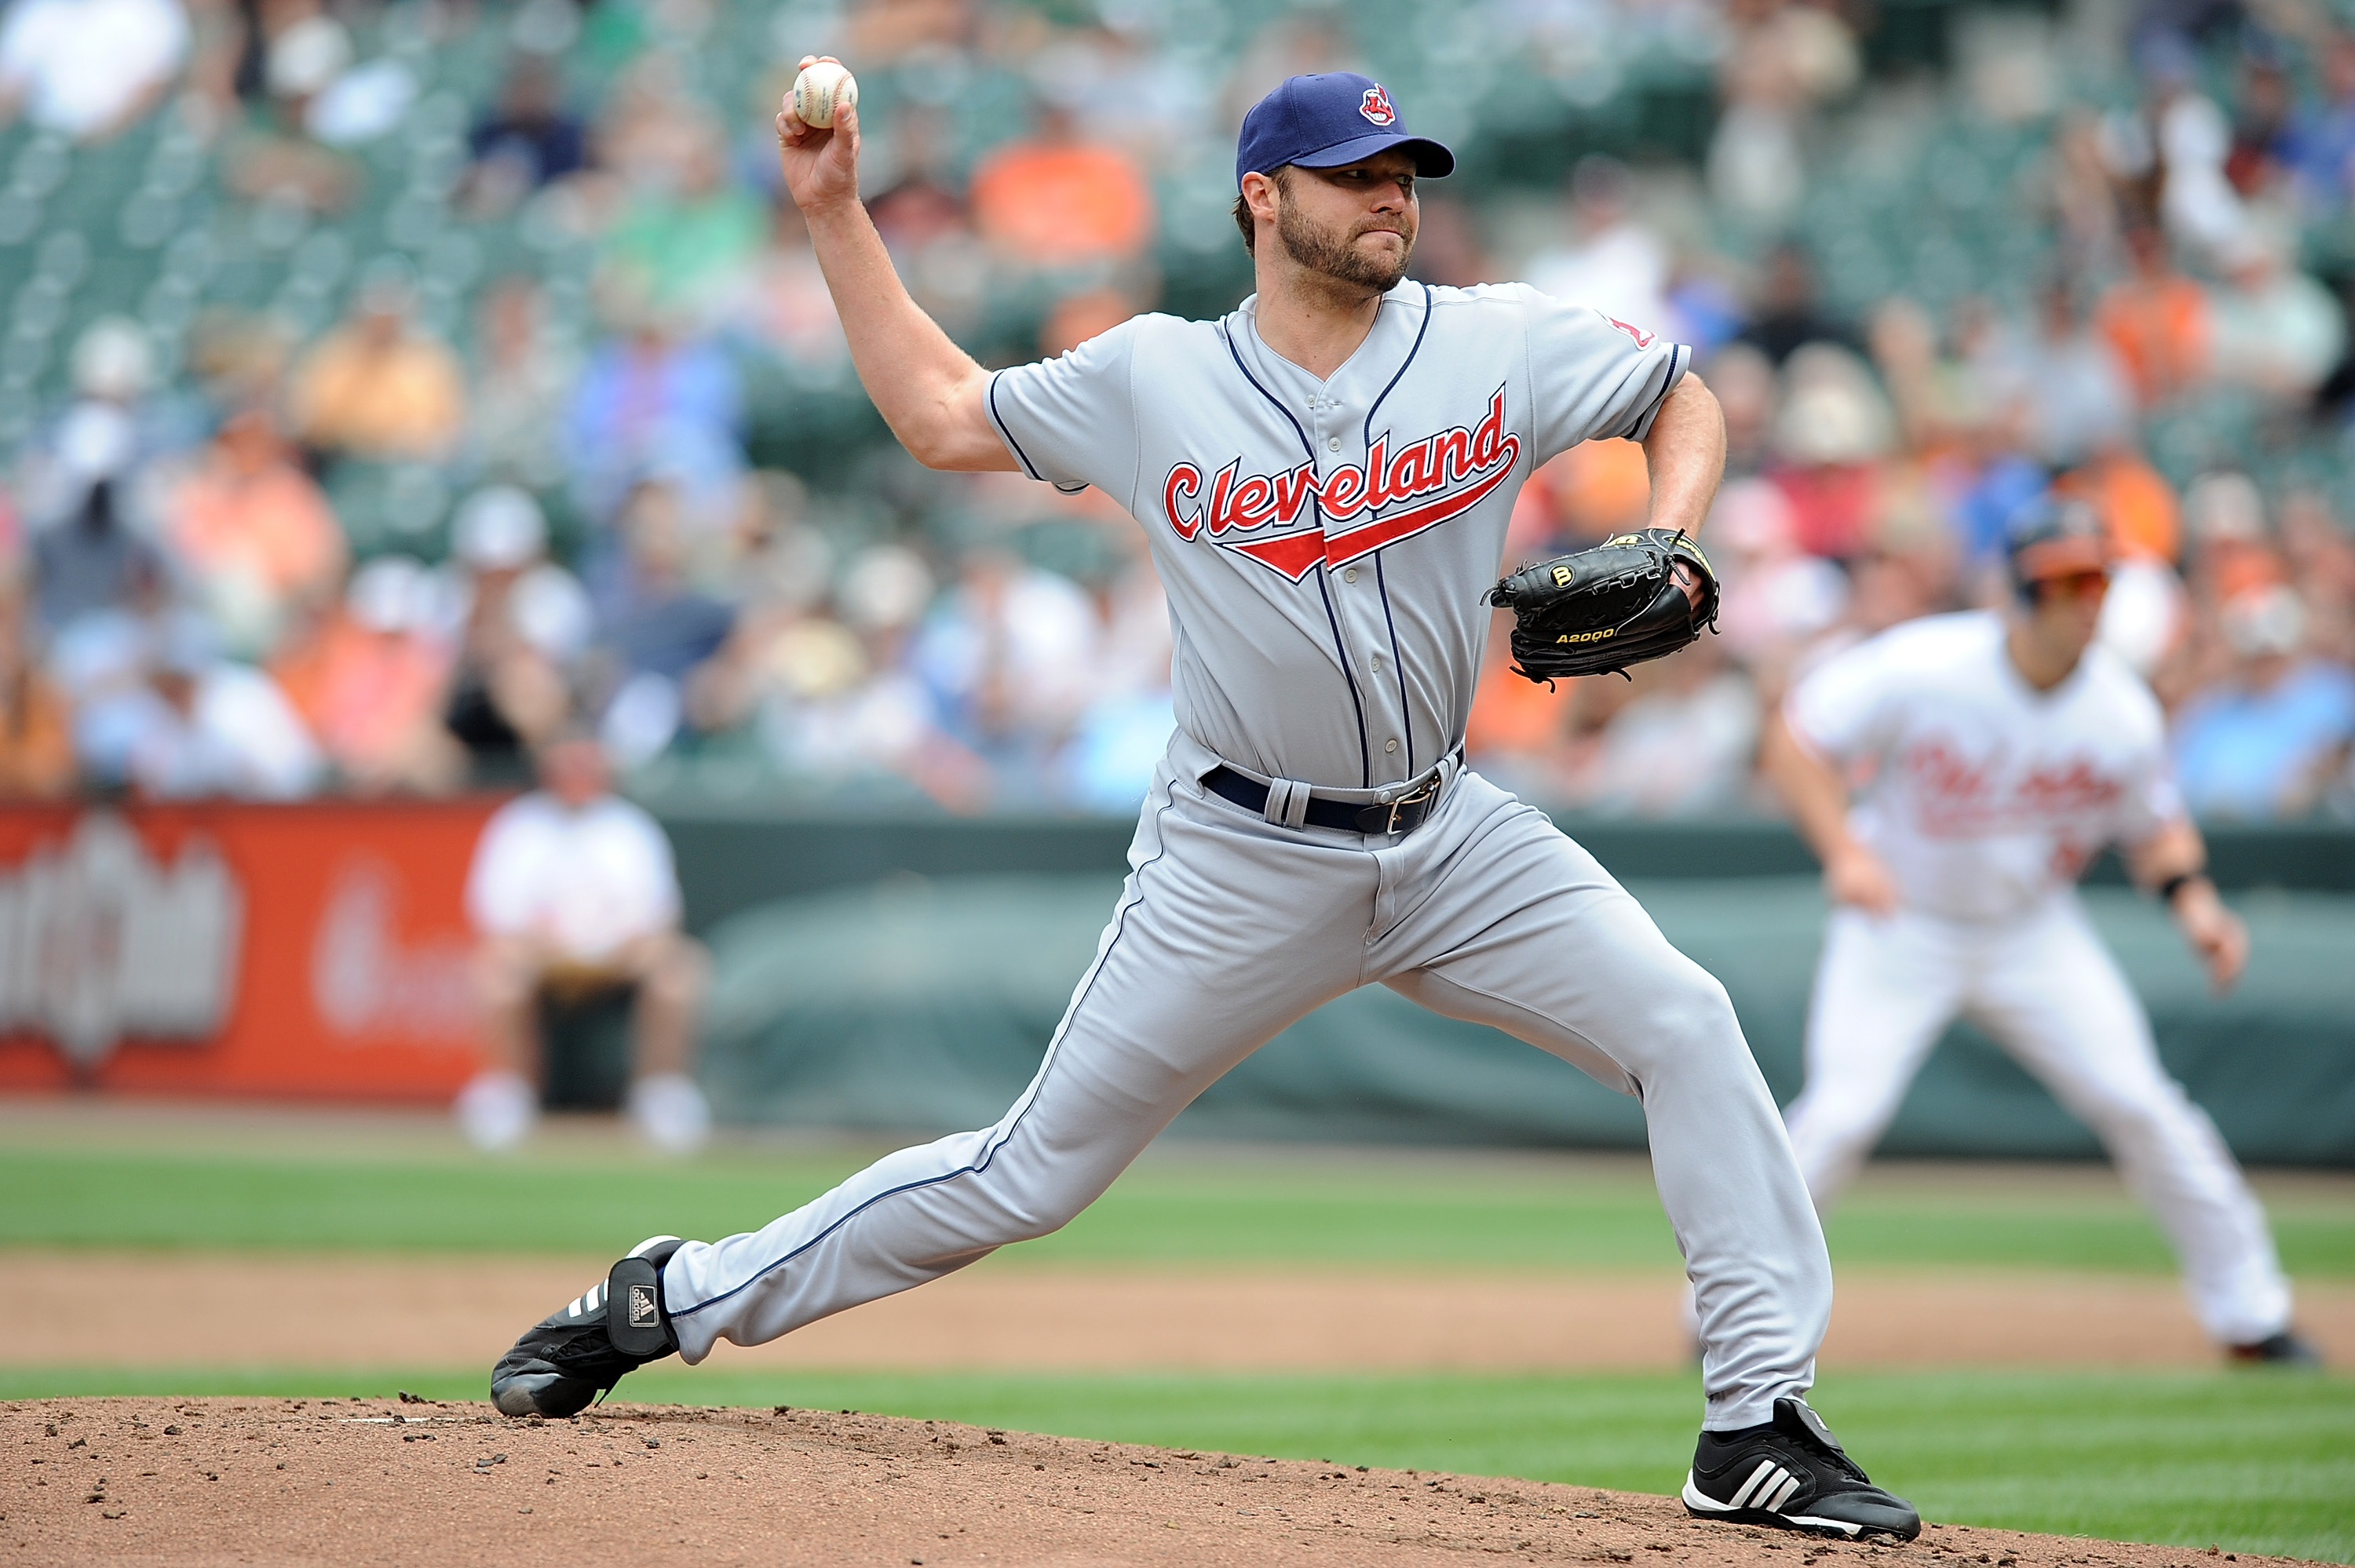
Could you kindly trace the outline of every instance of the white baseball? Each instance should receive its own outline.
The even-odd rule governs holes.
[[[840,63],[820,60],[804,68],[797,76],[792,90],[795,114],[805,124],[816,128],[832,128],[838,106],[857,106],[858,88],[855,77]]]

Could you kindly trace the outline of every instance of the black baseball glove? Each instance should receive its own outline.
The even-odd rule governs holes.
[[[1534,682],[1604,673],[1622,673],[1630,665],[1673,653],[1698,640],[1704,627],[1714,632],[1720,588],[1700,547],[1681,531],[1649,528],[1609,538],[1598,546],[1524,567],[1499,581],[1487,599],[1490,605],[1511,609],[1517,618],[1510,642],[1517,673]]]

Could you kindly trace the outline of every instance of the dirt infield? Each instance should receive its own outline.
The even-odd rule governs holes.
[[[1904,1556],[1972,1568],[2190,1568],[2192,1551],[1934,1524],[1909,1547],[1859,1547],[1688,1519],[1672,1500],[1568,1486],[1111,1445],[867,1414],[607,1405],[573,1422],[513,1423],[473,1404],[272,1400],[59,1399],[0,1404],[0,1449],[13,1457],[0,1498],[0,1563],[190,1565],[627,1563],[638,1568],[737,1563],[1027,1564],[1459,1564],[1482,1555],[1531,1562],[1824,1564]]]
[[[873,1370],[1595,1370],[1675,1366],[1690,1355],[1673,1275],[1039,1266],[991,1263],[819,1323],[753,1352],[721,1347],[724,1363]],[[0,1251],[11,1307],[0,1365],[354,1366],[356,1345],[372,1367],[487,1366],[522,1328],[581,1290],[603,1270],[597,1260],[265,1255]],[[1844,1270],[1824,1360],[1828,1366],[2212,1364],[2214,1353],[2193,1323],[2176,1281],[2163,1277],[1966,1271],[1891,1272]],[[2336,1361],[2355,1360],[2355,1284],[2322,1281],[2301,1288],[2300,1322]]]

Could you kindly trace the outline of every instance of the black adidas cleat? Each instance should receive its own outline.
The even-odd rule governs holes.
[[[492,1403],[508,1416],[569,1417],[580,1412],[632,1370],[676,1352],[679,1348],[662,1294],[661,1268],[684,1243],[679,1238],[666,1236],[649,1239],[614,1265],[607,1278],[526,1332],[494,1366],[491,1380]]]
[[[2244,1364],[2264,1364],[2313,1368],[2323,1365],[2323,1357],[2317,1348],[2292,1330],[2284,1330],[2257,1341],[2230,1346],[2228,1354],[2233,1361]]]
[[[1681,1497],[1689,1513],[1699,1518],[1766,1526],[1855,1541],[1879,1535],[1909,1542],[1920,1534],[1920,1517],[1908,1502],[1875,1486],[1847,1455],[1817,1414],[1798,1398],[1777,1399],[1772,1423],[1731,1433],[1703,1431]]]

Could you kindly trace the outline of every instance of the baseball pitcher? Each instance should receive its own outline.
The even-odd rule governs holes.
[[[857,196],[856,108],[822,131],[789,110],[777,118],[784,181],[805,215],[866,388],[911,453],[936,469],[1016,471],[1066,490],[1098,486],[1144,528],[1171,606],[1177,729],[1142,810],[1124,891],[1032,1083],[996,1125],[898,1152],[760,1231],[708,1243],[656,1238],[517,1342],[493,1372],[494,1398],[508,1414],[573,1413],[636,1364],[674,1352],[698,1363],[720,1338],[751,1346],[1055,1230],[1088,1205],[1203,1088],[1295,1019],[1356,987],[1380,982],[1442,1014],[1497,1026],[1642,1101],[1659,1192],[1693,1282],[1705,1358],[1706,1417],[1684,1499],[1695,1514],[1851,1538],[1917,1534],[1913,1508],[1870,1483],[1805,1402],[1832,1296],[1824,1240],[1777,1112],[1720,984],[1669,945],[1633,898],[1544,816],[1465,768],[1461,745],[1495,599],[1525,618],[1515,648],[1532,676],[1611,667],[1689,641],[1716,603],[1705,559],[1690,545],[1721,475],[1723,421],[1680,344],[1519,285],[1454,290],[1407,281],[1421,181],[1453,170],[1447,148],[1410,133],[1380,84],[1342,72],[1289,79],[1251,111],[1240,135],[1236,216],[1257,292],[1216,322],[1144,314],[1051,361],[986,373],[911,302]],[[1635,439],[1650,462],[1654,530],[1496,582],[1513,499],[1534,468],[1582,440]]]

